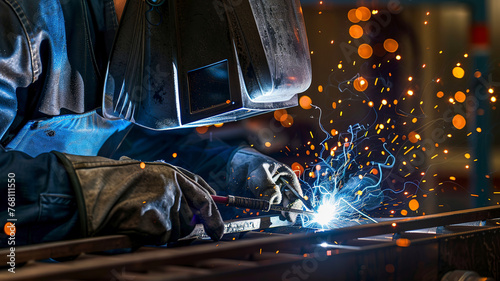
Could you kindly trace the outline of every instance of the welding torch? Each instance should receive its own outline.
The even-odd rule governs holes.
[[[224,196],[211,195],[211,196],[215,203],[241,208],[257,210],[266,211],[270,211],[291,212],[303,214],[315,214],[314,212],[286,207],[276,204],[272,204],[266,200],[235,196],[232,195]]]
[[[300,200],[301,200],[304,205],[308,210],[313,211],[314,209],[310,201],[306,200],[303,196],[299,194],[299,192],[288,183],[288,181],[282,178],[279,178],[280,182],[285,185],[286,189],[290,191]]]

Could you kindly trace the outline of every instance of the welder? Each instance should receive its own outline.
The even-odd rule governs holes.
[[[28,0],[0,0],[0,167],[1,183],[0,222],[15,227],[16,245],[29,244],[118,233],[131,235],[138,243],[163,244],[188,235],[196,223],[202,223],[207,234],[216,241],[223,235],[223,220],[210,195],[218,193],[264,198],[278,204],[300,208],[301,203],[293,193],[280,189],[278,178],[284,178],[300,193],[300,184],[290,168],[246,146],[233,147],[216,140],[201,139],[191,131],[192,127],[241,119],[260,106],[267,110],[286,105],[286,99],[276,100],[260,94],[266,86],[262,81],[269,70],[280,66],[274,65],[262,71],[252,64],[252,59],[269,60],[273,52],[249,49],[253,58],[247,60],[236,47],[245,35],[251,43],[257,33],[264,45],[275,39],[261,25],[249,30],[235,25],[238,9],[244,9],[249,1],[202,1],[198,3],[210,3],[212,19],[217,18],[229,28],[222,33],[216,30],[213,34],[226,34],[229,38],[228,58],[195,69],[195,63],[220,50],[216,45],[195,46],[189,38],[208,33],[204,31],[196,33],[178,24],[190,25],[202,13],[189,6],[192,1],[132,0]],[[307,43],[293,30],[294,37],[301,40],[303,53],[307,54]],[[6,247],[9,236],[1,233],[0,246]],[[182,57],[197,48],[203,55]],[[139,85],[140,94],[126,89]],[[310,66],[302,64],[306,74],[310,74]],[[294,220],[293,214],[283,213],[287,219]],[[164,55],[170,56],[167,64],[157,64],[165,61]],[[289,1],[295,9],[299,1]],[[290,80],[301,79],[292,73]],[[179,156],[173,160],[170,156],[175,152]],[[310,77],[302,83],[308,86]],[[188,91],[188,98],[181,97]]]

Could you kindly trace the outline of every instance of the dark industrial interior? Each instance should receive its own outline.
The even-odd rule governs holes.
[[[353,178],[370,178],[377,186],[375,191],[355,190],[359,198],[369,192],[378,193],[376,204],[360,206],[333,225],[322,226],[308,224],[306,219],[300,217],[294,225],[280,221],[277,213],[243,210],[234,218],[233,231],[217,242],[195,237],[160,247],[137,246],[127,235],[117,235],[18,247],[16,254],[18,266],[16,275],[0,272],[0,280],[412,280],[500,280],[500,137],[497,130],[500,116],[497,106],[500,89],[500,18],[500,2],[495,0],[356,0],[301,0],[312,62],[312,83],[308,90],[299,94],[299,106],[279,110],[235,122],[196,128],[195,133],[207,140],[218,139],[234,145],[245,143],[290,166],[299,177],[306,195],[313,196],[315,186],[323,184],[322,165],[334,165],[331,159],[347,149],[352,166],[345,168],[342,184]],[[0,249],[2,261],[9,251]],[[173,154],[170,160],[183,155]]]

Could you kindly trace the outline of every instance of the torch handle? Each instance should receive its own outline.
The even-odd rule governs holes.
[[[229,198],[224,196],[211,195],[211,196],[215,203],[222,204],[228,204],[229,202]]]
[[[212,195],[212,199],[213,199],[215,203],[223,204],[240,208],[269,211],[271,206],[269,201],[258,199],[243,197],[229,195],[228,197]]]

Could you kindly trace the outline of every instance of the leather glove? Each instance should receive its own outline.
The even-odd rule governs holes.
[[[252,196],[256,198],[269,200],[273,204],[279,204],[296,209],[302,209],[302,202],[288,189],[282,194],[280,187],[281,183],[277,180],[281,178],[287,181],[292,188],[294,188],[302,197],[302,189],[295,173],[287,166],[270,157],[264,155],[252,148],[241,148],[235,153],[230,162],[229,173],[229,188],[235,195],[244,196]],[[298,213],[282,212],[282,215],[288,220],[294,222]]]
[[[100,157],[79,156],[57,153],[67,168],[78,199],[81,223],[86,236],[106,235],[120,233],[130,235],[138,242],[144,244],[163,244],[174,241],[190,234],[194,227],[197,219],[203,223],[206,232],[213,240],[219,240],[223,233],[224,225],[217,208],[210,195],[216,192],[200,177],[180,168],[161,162],[151,162],[145,163],[127,158],[118,161]]]

